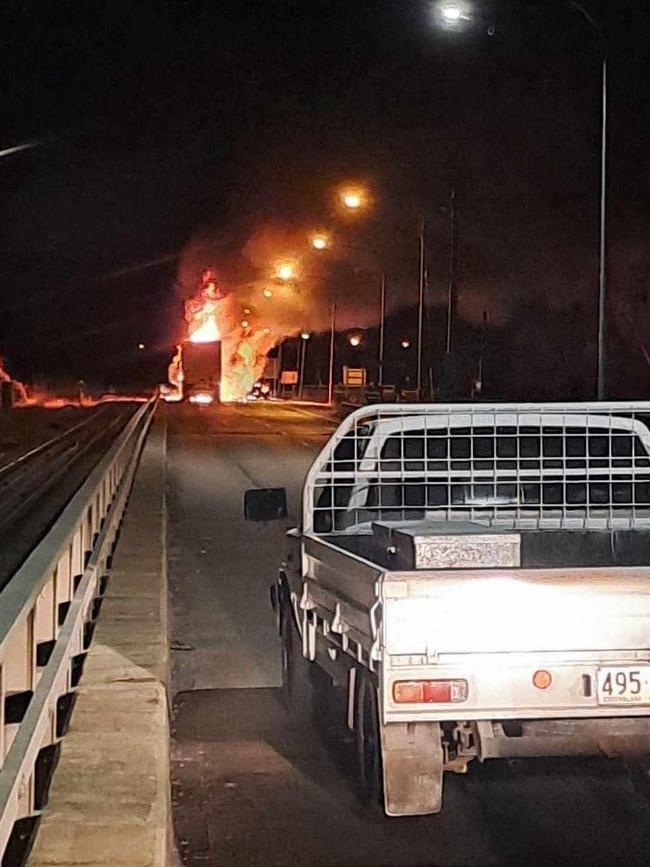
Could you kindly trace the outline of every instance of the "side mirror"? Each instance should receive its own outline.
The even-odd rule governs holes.
[[[287,518],[287,505],[286,490],[282,488],[270,488],[268,489],[250,489],[245,492],[244,499],[244,515],[246,520],[255,521],[268,521]]]

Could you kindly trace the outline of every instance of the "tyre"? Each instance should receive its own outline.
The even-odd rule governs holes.
[[[647,756],[629,757],[625,762],[625,766],[631,782],[637,794],[642,798],[646,800],[650,799],[650,757]]]
[[[303,657],[301,647],[301,639],[293,622],[293,614],[289,604],[285,603],[282,608],[280,621],[282,689],[283,701],[286,710],[295,719],[302,721],[307,721],[311,719],[313,703],[313,692],[308,668],[309,664]]]
[[[358,672],[355,699],[354,718],[358,792],[361,803],[367,808],[378,811],[383,808],[383,784],[381,754],[381,745],[377,693],[376,688],[371,679],[363,672]]]

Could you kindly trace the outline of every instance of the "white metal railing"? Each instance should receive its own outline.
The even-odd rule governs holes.
[[[305,488],[303,524],[306,530],[324,534],[344,532],[377,519],[418,519],[469,520],[485,524],[523,528],[555,528],[612,529],[650,526],[650,402],[546,404],[384,405],[363,407],[346,418],[313,464]]]
[[[60,515],[53,526],[0,593],[0,858],[5,851],[16,821],[37,815],[43,805],[39,782],[39,757],[45,749],[57,743],[64,731],[74,689],[91,639],[110,559],[133,479],[138,458],[155,411],[155,399],[140,407]]]

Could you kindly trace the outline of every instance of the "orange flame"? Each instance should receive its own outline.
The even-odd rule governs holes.
[[[12,378],[3,366],[3,359],[0,355],[0,382],[11,382],[13,386],[14,401],[16,405],[24,405],[29,404],[30,400],[26,386],[21,382]]]
[[[185,307],[185,314],[189,329],[188,339],[194,343],[208,343],[220,340],[221,335],[217,320],[219,309],[219,303],[223,297],[217,287],[211,271],[203,271],[201,289],[198,296],[187,301]]]
[[[252,389],[257,379],[263,374],[266,363],[266,354],[275,342],[272,336],[260,329],[256,331],[230,335],[224,341],[224,365],[222,374],[221,393],[221,399],[225,402],[243,401]]]

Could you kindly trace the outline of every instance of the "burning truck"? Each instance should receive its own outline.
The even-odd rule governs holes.
[[[163,395],[167,401],[190,400],[198,404],[243,402],[256,398],[256,384],[265,379],[278,379],[267,372],[269,352],[286,338],[300,333],[307,323],[321,321],[323,311],[313,299],[307,304],[308,298],[303,289],[284,279],[258,275],[255,279],[228,284],[224,289],[218,284],[215,270],[207,268],[198,275],[196,293],[184,303],[184,333],[168,368],[168,383],[164,387]],[[179,281],[179,286],[185,286],[196,279],[193,267],[184,270],[184,279]],[[264,234],[256,249],[264,248],[264,261],[270,256]],[[258,273],[262,270],[258,259],[253,264]]]
[[[266,365],[266,354],[276,341],[271,328],[256,321],[255,310],[243,303],[232,292],[224,294],[218,286],[213,270],[207,269],[201,274],[198,293],[185,302],[186,336],[178,346],[168,369],[168,383],[165,387],[165,399],[169,401],[187,400],[191,403],[206,406],[215,403],[246,400]]]
[[[202,343],[189,340],[184,342],[181,349],[181,357],[183,389],[184,396],[190,403],[206,406],[220,401],[220,390],[222,363],[221,355],[222,349],[220,340]]]

